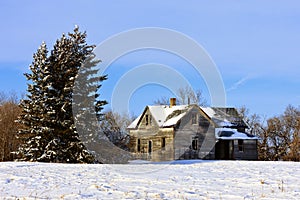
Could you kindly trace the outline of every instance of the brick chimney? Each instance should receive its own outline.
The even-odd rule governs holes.
[[[172,106],[176,106],[176,98],[170,98],[170,108],[172,108]]]

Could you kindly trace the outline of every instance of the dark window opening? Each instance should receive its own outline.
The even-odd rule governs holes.
[[[152,141],[149,141],[148,144],[148,153],[150,154],[152,151]]]
[[[238,140],[238,150],[242,152],[244,151],[244,141],[242,140]]]
[[[192,113],[192,124],[197,124],[197,113]]]
[[[139,138],[137,141],[137,151],[140,152],[141,150],[141,142]]]
[[[198,148],[198,138],[194,138],[192,141],[192,148],[193,150],[197,150]]]
[[[146,127],[149,123],[149,116],[147,114],[145,117],[146,123]]]
[[[161,145],[162,148],[165,148],[166,144],[166,138],[162,138]]]

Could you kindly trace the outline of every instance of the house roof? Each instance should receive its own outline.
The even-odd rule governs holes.
[[[171,107],[167,105],[157,105],[153,106],[148,106],[145,108],[143,113],[145,112],[148,107],[152,116],[160,128],[161,127],[167,127],[175,125],[187,112],[190,106],[188,105],[183,105],[173,106]],[[129,129],[133,129],[136,128],[143,114],[142,114],[132,122],[128,127]]]
[[[152,116],[160,128],[161,127],[168,127],[176,125],[182,118],[191,108],[196,106],[202,110],[207,116],[207,117],[211,119],[217,127],[248,127],[247,125],[239,115],[235,108],[228,108],[206,107],[200,107],[196,105],[179,105],[170,107],[169,105],[156,105],[152,106],[147,106],[144,110],[142,114],[131,123],[128,127],[130,129],[136,129],[143,115],[148,108]]]
[[[228,140],[234,140],[238,139],[247,140],[256,140],[259,138],[255,136],[250,134],[244,133],[237,131],[237,129],[229,128],[216,128],[215,131],[215,136],[217,139]]]
[[[201,107],[201,108],[214,123],[219,127],[242,127],[247,128],[248,126],[244,121],[239,115],[236,109],[234,108],[207,107]]]

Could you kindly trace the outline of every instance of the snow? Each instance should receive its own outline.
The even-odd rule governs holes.
[[[142,116],[142,114],[134,120],[127,128],[129,129],[133,129],[137,127],[135,126],[137,126],[139,121]]]
[[[177,124],[177,122],[187,113],[185,112],[183,113],[181,113],[181,114],[170,119],[166,121],[163,125],[165,127],[172,126],[176,124]]]
[[[185,160],[183,161],[165,162],[157,163],[134,161],[126,165],[110,165],[66,164],[35,163],[19,162],[4,162],[0,163],[0,195],[1,199],[115,199],[300,199],[300,162],[273,162],[251,161],[217,161]]]
[[[220,121],[219,126],[224,127],[228,127],[233,126],[233,124],[227,120],[225,120],[221,122]]]
[[[174,106],[171,107],[166,105],[161,105],[159,106],[148,106],[150,111],[150,112],[156,121],[157,123],[160,127],[165,126],[165,124],[164,124],[166,121],[168,116],[174,112],[174,111],[178,110],[182,111],[186,111],[188,109],[188,105],[184,105]],[[173,120],[171,125],[170,121],[168,124],[168,126],[176,124],[177,122],[180,118],[177,117],[177,121]]]
[[[236,126],[235,123],[235,118],[238,118],[235,116],[233,116],[225,112],[220,110],[220,108],[206,107],[200,107],[208,116],[213,121],[220,127],[229,127]],[[219,113],[215,112],[218,110]],[[245,123],[244,120],[243,123]],[[233,107],[232,109],[234,109]]]
[[[186,112],[189,106],[188,105],[184,105],[174,106],[171,107],[167,105],[159,105],[155,106],[147,106],[145,109],[148,107],[151,114],[154,119],[158,125],[159,127],[170,126],[175,125],[181,118]],[[142,116],[142,114],[132,122],[127,128],[131,129],[136,128],[136,127]],[[178,110],[182,111],[182,114],[179,115],[167,120],[167,117],[175,111]]]
[[[216,128],[215,131],[215,135],[217,139],[230,140],[241,139],[245,140],[249,140],[258,139],[258,137],[254,136],[253,137],[249,137],[247,134],[237,131],[237,129],[229,128]],[[230,136],[220,136],[220,134],[222,131],[226,132],[230,132],[233,134]]]
[[[145,111],[145,110],[149,108],[149,110],[152,116],[155,120],[159,127],[167,127],[171,126],[176,125],[179,120],[188,112],[189,108],[191,108],[191,105],[179,105],[170,107],[169,105],[156,105],[154,106],[147,106],[142,114],[131,123],[128,127],[129,129],[133,129],[137,127],[139,121]],[[232,118],[233,117],[228,115],[230,114],[223,113],[224,115],[217,114],[215,110],[213,110],[218,108],[207,107],[200,107],[205,114],[220,127],[230,127],[234,126],[233,122],[231,121],[230,117]],[[172,118],[168,119],[168,116],[174,112],[175,111],[181,111],[181,114],[176,113]]]
[[[208,117],[212,119],[213,118],[214,118],[216,114],[214,110],[210,107],[200,107],[208,116]]]

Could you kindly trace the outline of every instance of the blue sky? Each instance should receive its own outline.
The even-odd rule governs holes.
[[[74,25],[79,25],[81,30],[87,30],[89,44],[98,44],[114,34],[131,29],[146,27],[160,27],[178,31],[194,39],[205,49],[217,66],[223,79],[227,97],[227,106],[239,107],[244,105],[250,109],[251,113],[256,113],[270,117],[282,113],[288,104],[299,106],[300,102],[300,1],[285,0],[205,1],[180,1],[176,0],[156,1],[140,1],[136,0],[120,1],[30,1],[5,0],[0,2],[0,19],[1,23],[0,40],[1,45],[0,54],[0,91],[15,91],[19,93],[26,93],[26,81],[22,74],[28,71],[28,67],[32,60],[32,55],[44,40],[50,49],[55,40],[60,37],[62,33],[72,31]],[[191,66],[183,60],[169,53],[148,50],[141,52],[136,52],[123,56],[111,65],[107,71],[110,80],[103,83],[103,98],[109,99],[114,85],[126,71],[138,65],[151,62],[165,64],[172,67],[185,76],[195,89],[200,87],[209,102],[209,94],[201,76],[196,76]],[[130,111],[137,115],[145,104],[151,104],[156,97],[171,95],[168,89],[154,84],[139,88],[132,96],[130,100]]]

